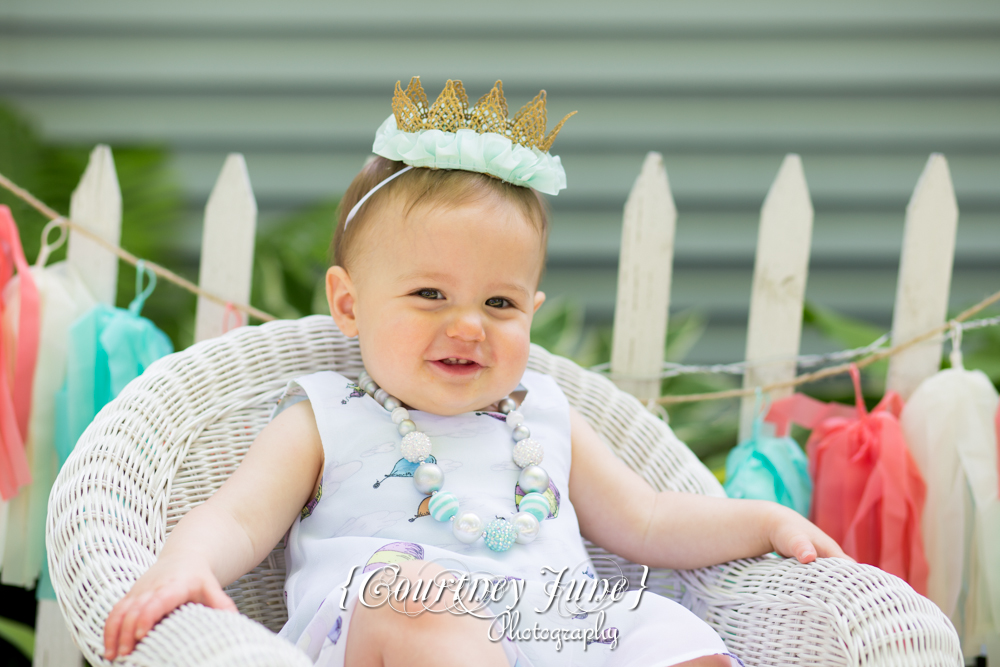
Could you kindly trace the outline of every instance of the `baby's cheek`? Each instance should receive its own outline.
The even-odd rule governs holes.
[[[511,366],[511,372],[521,374],[526,366],[530,351],[530,332],[526,326],[508,326],[497,342],[497,350],[503,364]]]

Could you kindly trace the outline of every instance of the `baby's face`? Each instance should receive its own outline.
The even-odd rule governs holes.
[[[389,208],[384,216],[367,223],[374,225],[350,274],[340,267],[330,268],[327,285],[332,315],[346,336],[358,335],[365,367],[377,384],[412,408],[444,416],[486,408],[515,390],[528,360],[532,316],[545,298],[536,288],[543,261],[543,250],[539,233],[512,208],[484,201],[459,207],[420,206],[403,217],[402,205]]]

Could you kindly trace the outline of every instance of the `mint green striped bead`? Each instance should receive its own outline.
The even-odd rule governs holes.
[[[435,520],[443,522],[448,520],[455,516],[459,508],[459,502],[457,497],[452,492],[436,492],[431,497],[428,504],[428,509],[430,514]]]
[[[524,496],[520,502],[519,509],[521,511],[529,512],[537,518],[539,522],[544,521],[548,516],[550,507],[548,499],[540,493],[533,492]]]

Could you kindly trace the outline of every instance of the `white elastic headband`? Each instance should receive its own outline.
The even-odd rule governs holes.
[[[413,166],[408,166],[396,172],[379,183],[366,193],[353,207],[348,214],[345,223],[344,230],[356,215],[362,205],[377,191],[382,187],[397,177],[414,168]]]

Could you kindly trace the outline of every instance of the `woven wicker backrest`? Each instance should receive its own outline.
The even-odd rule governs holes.
[[[208,499],[232,473],[263,426],[289,379],[321,370],[335,370],[353,378],[362,368],[357,343],[342,336],[329,317],[316,316],[239,329],[221,338],[206,341],[157,362],[100,413],[79,442],[54,486],[49,516],[50,553],[56,554],[54,580],[61,604],[79,617],[105,618],[111,606],[154,561],[170,531],[187,511]],[[553,376],[569,398],[619,455],[657,488],[723,495],[719,483],[667,426],[607,379],[533,345],[528,367]],[[277,631],[287,618],[282,592],[285,575],[282,543],[264,562],[226,589],[243,613]],[[104,589],[99,596],[78,583],[89,578],[87,568],[101,568]],[[652,589],[670,594],[669,572],[651,576]],[[592,556],[604,553],[589,544]],[[617,558],[627,573],[635,571]],[[78,559],[57,556],[78,553]],[[600,569],[615,568],[609,561]]]

